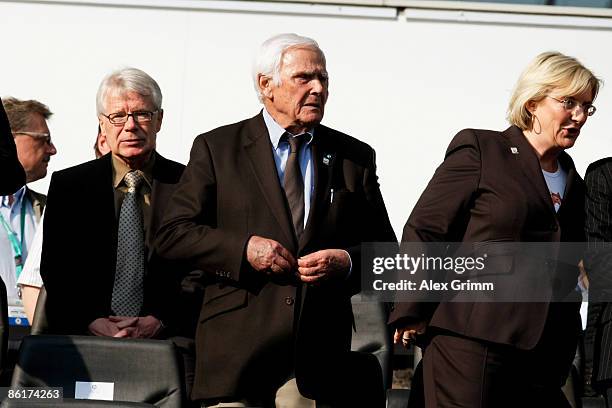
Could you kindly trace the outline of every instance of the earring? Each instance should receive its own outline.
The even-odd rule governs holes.
[[[532,114],[532,129],[534,133],[539,135],[542,131],[542,127],[540,122],[536,115],[534,114]],[[536,130],[536,122],[537,124],[538,130]]]

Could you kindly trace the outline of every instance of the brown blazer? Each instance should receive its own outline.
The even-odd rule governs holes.
[[[459,132],[448,147],[444,161],[437,170],[411,213],[403,232],[402,242],[497,242],[501,241],[546,242],[584,242],[584,184],[568,154],[562,153],[559,158],[560,165],[568,174],[563,203],[556,214],[535,152],[518,127],[512,126],[503,132],[469,129]],[[579,329],[579,303],[471,303],[396,303],[389,322],[399,327],[411,321],[430,320],[430,326],[439,328],[472,338],[514,346],[520,349],[532,349],[542,337],[546,323],[559,321],[565,331],[559,342],[569,341],[566,350],[571,350]],[[518,154],[511,153],[511,147],[518,149]],[[579,269],[572,267],[577,279]],[[568,295],[573,294],[571,285],[567,290]]]
[[[205,270],[215,282],[206,288],[196,339],[196,377],[192,399],[205,399],[237,396],[262,395],[275,391],[294,369],[301,391],[308,395],[310,370],[313,360],[325,365],[318,356],[332,356],[350,349],[352,315],[350,296],[359,290],[361,242],[396,240],[379,189],[375,169],[374,151],[364,143],[324,126],[316,126],[312,146],[315,182],[313,201],[305,230],[299,242],[294,233],[289,209],[277,175],[269,136],[261,113],[251,119],[219,128],[197,137],[194,142],[189,163],[168,208],[166,218],[157,235],[157,251],[169,259],[189,259],[196,268]],[[339,283],[326,283],[314,288],[303,285],[294,277],[276,280],[254,270],[245,259],[245,247],[252,234],[277,240],[297,257],[325,248],[343,248],[350,253],[353,264],[351,278]],[[301,350],[300,339],[308,339],[308,350]],[[313,357],[294,361],[295,355]]]

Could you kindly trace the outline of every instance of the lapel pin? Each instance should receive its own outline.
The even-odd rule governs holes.
[[[519,154],[518,148],[516,147],[510,147],[510,150],[512,154],[517,155]]]
[[[325,154],[323,158],[323,164],[327,165],[328,167],[330,164],[330,162],[332,158],[332,155],[330,154]]]

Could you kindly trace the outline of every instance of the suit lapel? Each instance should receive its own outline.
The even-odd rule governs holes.
[[[101,158],[93,161],[87,172],[84,172],[79,176],[85,178],[83,184],[87,189],[87,193],[82,196],[89,201],[84,204],[90,209],[92,226],[90,227],[92,231],[97,231],[96,241],[100,246],[99,250],[101,259],[108,259],[112,268],[109,272],[111,285],[116,261],[118,226],[116,215],[113,181],[113,173],[111,155],[110,153]]]
[[[502,133],[507,141],[509,150],[507,154],[512,154],[516,159],[518,166],[524,174],[529,183],[534,187],[537,192],[538,197],[549,210],[551,213],[556,214],[549,190],[546,184],[538,158],[533,148],[529,143],[527,139],[519,128],[515,126],[511,126]],[[516,153],[513,154],[513,149],[516,149]]]
[[[280,227],[288,242],[292,243],[295,249],[297,244],[292,221],[284,193],[280,185],[278,174],[274,160],[270,138],[261,113],[247,122],[247,129],[244,146],[244,150],[249,162],[251,169],[255,176],[257,183],[270,210]]]

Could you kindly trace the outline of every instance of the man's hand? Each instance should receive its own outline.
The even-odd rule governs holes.
[[[325,249],[309,254],[298,259],[298,274],[302,282],[309,283],[316,283],[322,280],[333,278],[345,279],[350,269],[350,257],[346,251],[338,249]]]
[[[427,326],[427,322],[424,321],[416,323],[400,328],[396,329],[393,340],[395,344],[401,343],[405,348],[409,348],[410,342],[415,340],[417,335],[424,334]]]
[[[255,270],[276,274],[288,274],[295,270],[297,266],[295,259],[291,253],[279,243],[273,240],[254,235],[248,240],[246,254],[247,260]]]
[[[161,331],[162,327],[161,321],[150,315],[143,317],[135,317],[113,316],[108,317],[110,321],[116,323],[119,330],[113,337],[128,338],[154,338]]]
[[[89,324],[88,329],[90,333],[96,336],[102,336],[113,337],[120,331],[116,323],[107,318],[98,318]]]

